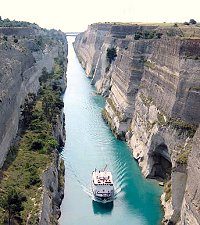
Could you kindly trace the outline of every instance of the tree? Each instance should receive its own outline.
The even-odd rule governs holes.
[[[134,38],[136,40],[140,40],[138,39],[142,38],[143,35],[142,32],[138,31],[136,31]]]
[[[14,38],[14,43],[18,43],[18,39],[16,38]]]
[[[9,189],[1,198],[0,205],[6,212],[7,210],[8,216],[8,224],[11,225],[11,219],[16,216],[19,216],[19,214],[24,208],[22,204],[25,200],[26,202],[26,197],[22,195],[22,194],[18,192],[14,189]]]
[[[192,24],[196,24],[197,23],[194,19],[190,19],[189,23]]]
[[[111,64],[112,61],[114,61],[116,56],[117,56],[116,52],[116,48],[112,47],[114,48],[109,48],[107,49],[107,53],[106,57],[109,63]]]
[[[23,122],[24,126],[28,126],[30,124],[32,117],[33,107],[34,109],[36,99],[36,95],[33,93],[29,93],[26,99],[25,100],[24,105],[20,107],[22,108],[21,114],[23,118]]]
[[[6,41],[8,40],[7,36],[3,36],[3,40]]]
[[[189,25],[189,22],[184,22],[184,25]]]

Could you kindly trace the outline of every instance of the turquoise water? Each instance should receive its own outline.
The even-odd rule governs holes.
[[[126,143],[120,141],[115,138],[101,116],[101,111],[106,101],[100,96],[95,95],[95,90],[90,84],[90,80],[85,77],[85,73],[78,61],[73,50],[72,43],[73,38],[68,38],[69,46],[69,59],[67,76],[68,80],[67,89],[64,98],[65,108],[64,106],[66,121],[66,144],[63,153],[66,168],[65,181],[65,196],[61,208],[61,212],[60,225],[155,225],[159,224],[162,217],[162,213],[159,201],[161,190],[156,182],[144,179],[141,173],[137,163],[132,157],[131,152]],[[90,193],[90,180],[92,171],[96,168],[103,168],[107,163],[108,169],[112,172],[117,194],[116,198],[113,204],[103,204],[92,201]]]

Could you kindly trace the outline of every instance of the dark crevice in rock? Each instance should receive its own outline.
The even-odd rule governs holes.
[[[168,151],[168,149],[166,145],[164,144],[159,144],[152,153],[150,157],[152,161],[152,167],[151,172],[149,175],[149,177],[151,177],[159,179],[164,179],[168,180],[170,178],[171,174],[172,165]]]

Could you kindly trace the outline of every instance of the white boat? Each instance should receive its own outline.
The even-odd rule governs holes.
[[[104,203],[110,202],[114,200],[114,186],[111,172],[107,171],[106,170],[106,166],[103,171],[99,171],[95,169],[92,173],[92,178],[91,185],[94,198],[94,200]]]

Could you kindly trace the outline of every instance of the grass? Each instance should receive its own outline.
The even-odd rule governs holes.
[[[61,159],[59,173],[58,180],[59,186],[58,184],[59,188],[63,188],[64,187],[64,183],[65,179],[64,181],[65,168],[64,161],[65,160]]]
[[[171,180],[167,181],[164,185],[165,198],[165,202],[168,202],[166,201],[170,200],[172,193],[171,184]]]
[[[145,106],[147,106],[149,109],[150,105],[154,102],[153,101],[151,97],[147,97],[142,93],[141,92],[140,97]]]
[[[27,109],[28,105],[26,100],[26,118],[29,118],[29,124],[26,124],[27,129],[21,134],[21,138],[18,146],[11,148],[3,167],[2,172],[2,179],[0,185],[0,194],[1,196],[5,195],[7,190],[11,187],[24,194],[27,200],[23,203],[24,209],[20,212],[21,224],[26,224],[28,218],[30,224],[38,224],[38,215],[40,208],[42,191],[43,191],[41,178],[44,171],[49,167],[53,160],[53,151],[58,145],[57,140],[52,136],[53,126],[55,122],[56,115],[60,114],[63,106],[60,96],[61,93],[56,89],[55,91],[52,86],[52,80],[59,80],[63,74],[62,66],[55,62],[54,71],[48,78],[46,81],[41,83],[42,89],[41,87],[40,93],[37,97],[35,104],[31,104],[31,108]],[[5,224],[7,213],[5,213],[4,209],[0,207],[0,224]],[[64,183],[64,178],[60,178],[60,183]],[[16,218],[14,224],[18,224]],[[62,170],[64,170],[63,165],[62,163]]]
[[[158,23],[155,23],[151,22],[153,23],[138,22],[101,22],[97,23],[94,24],[106,24],[117,25],[121,25],[128,26],[126,25],[131,26],[136,25],[151,26],[162,26],[160,27],[165,26],[172,26],[175,24],[173,23],[164,23],[166,22],[160,23],[162,22]]]
[[[179,130],[180,134],[185,133],[187,133],[187,136],[191,138],[193,137],[198,127],[198,125],[190,124],[182,120],[177,118],[178,119],[174,118],[170,118],[167,122],[167,124],[173,127],[174,129]]]
[[[60,62],[57,60],[55,60],[54,69],[53,79],[56,80],[61,79],[63,75],[64,71],[64,67],[63,69],[62,64],[60,66]]]
[[[188,142],[185,146],[178,146],[180,151],[179,152],[178,156],[177,154],[176,162],[179,164],[183,165],[187,165],[188,161],[188,158],[190,153],[192,149],[192,141]]]
[[[6,164],[8,168],[4,171],[3,175],[3,179],[1,182],[1,194],[4,193],[11,187],[15,188],[18,191],[22,193],[27,197],[27,201],[24,204],[24,209],[21,213],[21,217],[24,222],[32,210],[37,210],[38,208],[35,203],[38,202],[39,204],[41,200],[40,189],[42,184],[40,176],[45,169],[50,165],[51,161],[51,156],[46,154],[41,154],[38,152],[31,151],[26,148],[28,145],[29,139],[28,141],[26,133],[21,140],[17,154],[15,159],[12,163]],[[6,216],[2,208],[0,208],[0,224],[4,224],[3,223],[2,219]],[[35,179],[36,183],[32,183]],[[31,221],[34,221],[33,217]]]
[[[166,121],[167,122],[165,118],[164,114],[163,114],[160,112],[158,112],[157,115],[157,117],[159,125],[166,125]]]
[[[156,68],[156,64],[155,63],[148,60],[147,59],[144,63],[144,65],[148,68],[152,69],[153,70]]]
[[[107,98],[107,101],[108,103],[111,107],[116,116],[117,116],[120,122],[121,120],[122,122],[123,118],[121,111],[120,113],[119,110],[117,110],[111,98]]]
[[[185,150],[179,154],[177,158],[176,162],[183,165],[183,164],[187,164],[188,160],[188,155],[189,157],[190,150]]]

